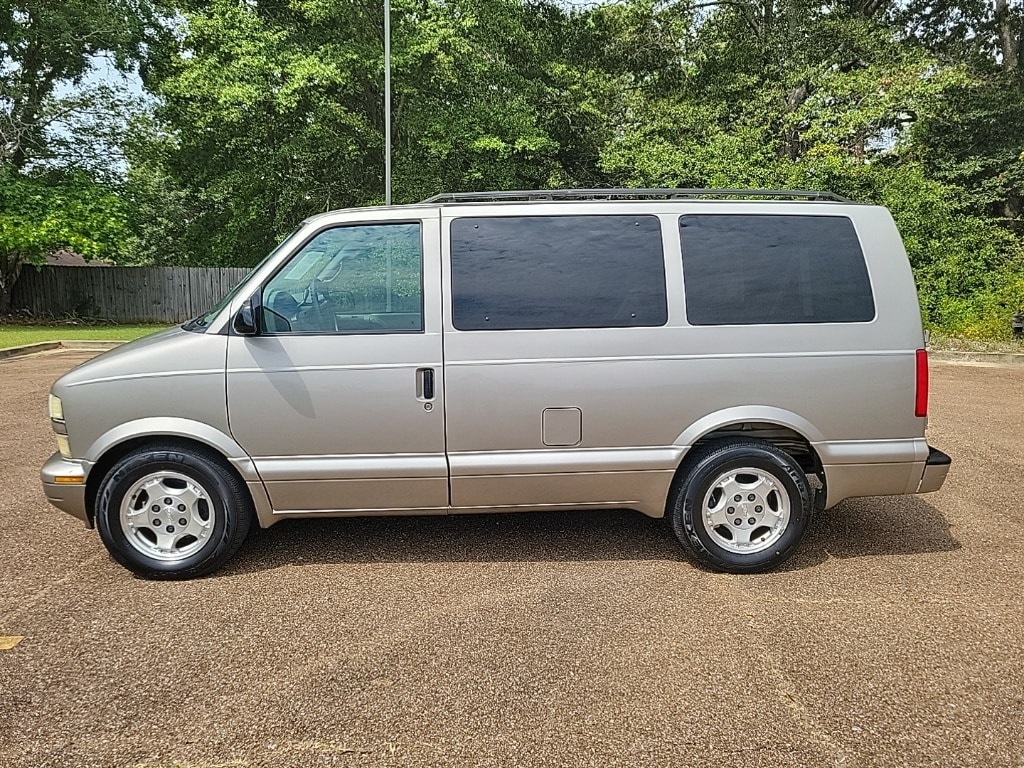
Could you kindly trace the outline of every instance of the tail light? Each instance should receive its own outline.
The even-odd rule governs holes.
[[[915,399],[915,417],[926,417],[928,408],[928,358],[926,349],[918,349],[916,352],[916,376]]]

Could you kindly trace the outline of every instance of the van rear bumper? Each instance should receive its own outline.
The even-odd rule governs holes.
[[[951,462],[950,457],[929,445],[922,437],[909,440],[872,442],[868,441],[816,445],[823,460],[827,491],[825,508],[831,508],[846,498],[924,493],[938,490],[943,484]]]
[[[943,452],[929,445],[929,453],[917,492],[926,493],[939,490],[944,482],[951,464],[951,458]]]

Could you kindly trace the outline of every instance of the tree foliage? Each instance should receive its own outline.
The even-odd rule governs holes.
[[[7,312],[12,287],[25,262],[40,263],[48,252],[67,247],[89,258],[114,251],[126,235],[123,203],[111,186],[123,137],[121,113],[133,107],[136,101],[106,84],[81,85],[98,57],[105,57],[114,69],[126,72],[142,62],[145,48],[167,33],[158,6],[148,0],[62,0],[20,0],[0,15],[0,312]]]
[[[90,259],[111,253],[127,232],[127,217],[122,199],[84,173],[55,171],[29,177],[8,171],[0,176],[0,313],[8,311],[10,293],[24,263],[40,263],[48,253],[65,247]]]
[[[1024,19],[1020,0],[628,0],[581,5],[551,0],[393,0],[392,35],[394,201],[410,203],[439,191],[621,185],[708,187],[812,187],[888,205],[900,226],[918,279],[926,321],[951,333],[1007,334],[1006,317],[1023,300],[1024,82],[1020,65]],[[105,0],[110,19],[129,8],[142,9],[115,35],[88,37],[94,50],[113,51],[119,67],[137,63],[155,107],[132,115],[128,137],[101,132],[102,121],[81,120],[61,138],[41,132],[21,144],[73,159],[62,167],[101,169],[81,148],[111,147],[98,154],[118,155],[132,232],[121,244],[119,259],[133,263],[249,265],[305,217],[328,209],[384,202],[383,4],[376,0],[185,0],[166,6],[148,0]],[[75,40],[66,21],[97,7],[82,0],[65,4],[62,26],[44,14],[42,0],[34,11],[12,11],[3,55],[24,61],[32,37]],[[56,78],[74,81],[84,70],[53,65]],[[6,75],[7,93],[27,92],[26,80]],[[85,29],[99,18],[79,20]]]
[[[63,159],[54,150],[50,128],[96,112],[96,101],[110,97],[101,93],[60,93],[60,86],[79,83],[93,65],[94,57],[103,56],[117,70],[128,72],[142,59],[146,46],[157,42],[166,32],[158,6],[149,0],[61,0],[21,0],[9,4],[6,13],[0,14],[0,164],[8,164],[21,171],[34,162]]]

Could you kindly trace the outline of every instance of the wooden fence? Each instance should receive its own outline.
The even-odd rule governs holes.
[[[15,285],[12,294],[12,310],[27,310],[35,315],[75,316],[121,322],[158,322],[177,323],[199,315],[211,308],[251,270],[244,268],[129,267],[102,267],[26,266]]]

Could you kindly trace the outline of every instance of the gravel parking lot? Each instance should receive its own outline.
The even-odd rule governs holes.
[[[54,446],[45,411],[48,386],[62,372],[90,355],[64,352],[0,362],[0,477],[0,636],[24,636],[18,646],[0,652],[0,766],[447,766],[1024,766],[1024,368],[933,364],[931,441],[955,459],[945,489],[929,496],[851,500],[817,518],[800,554],[780,573],[741,577],[708,573],[687,561],[665,525],[632,512],[286,522],[256,535],[222,574],[192,583],[138,581],[108,558],[95,532],[45,503],[37,471]]]

